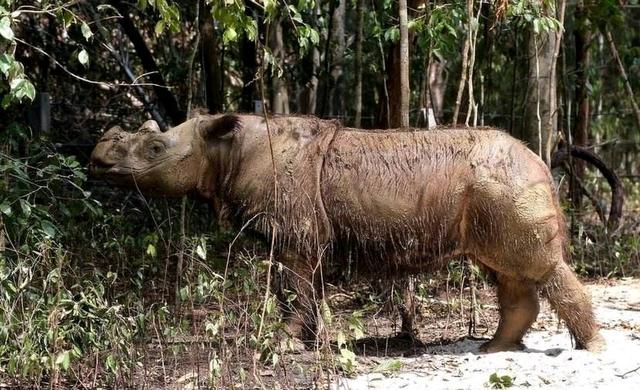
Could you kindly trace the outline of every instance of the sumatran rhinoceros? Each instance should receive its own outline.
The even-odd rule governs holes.
[[[277,260],[283,264],[285,286],[298,297],[282,307],[291,334],[303,338],[316,330],[318,319],[315,302],[323,293],[320,287],[322,263],[346,265],[347,259],[379,276],[424,272],[445,265],[452,257],[465,255],[492,271],[497,278],[500,319],[494,338],[483,345],[482,350],[489,352],[523,349],[522,339],[539,313],[538,293],[544,294],[572,333],[577,348],[598,351],[605,346],[596,324],[590,298],[567,263],[565,224],[550,172],[541,160],[519,141],[500,131],[463,129],[365,131],[341,127],[337,122],[307,117],[275,117],[265,121],[264,117],[248,115],[200,115],[162,133],[154,121],[148,121],[133,135],[116,126],[105,133],[91,155],[91,173],[150,196],[180,196],[191,193],[208,200],[218,210],[225,210],[241,224],[247,223],[268,238],[275,232]]]

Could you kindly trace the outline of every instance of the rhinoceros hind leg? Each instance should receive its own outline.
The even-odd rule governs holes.
[[[538,295],[536,286],[533,282],[524,280],[519,280],[502,275],[498,275],[498,298],[500,310],[500,318],[498,328],[492,340],[482,345],[480,349],[483,352],[495,352],[521,350],[525,348],[522,339],[532,324],[536,320],[539,310],[539,306]]]
[[[590,297],[585,290],[570,267],[563,261],[559,261],[550,275],[543,287],[543,292],[548,298],[552,308],[556,310],[560,318],[564,320],[574,339],[577,349],[584,349],[594,352],[599,352],[605,349],[606,343],[599,332],[599,328],[596,322]]]

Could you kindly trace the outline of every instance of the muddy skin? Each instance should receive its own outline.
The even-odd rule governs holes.
[[[357,263],[360,270],[386,276],[427,272],[442,266],[454,256],[465,255],[496,273],[501,320],[493,338],[481,348],[487,352],[523,349],[522,339],[538,315],[540,293],[550,301],[573,335],[576,347],[598,352],[605,346],[596,324],[590,299],[567,263],[565,225],[549,170],[541,160],[520,142],[499,130],[441,129],[431,130],[363,131],[341,127],[338,123],[309,117],[278,117],[269,119],[277,184],[274,192],[274,177],[266,124],[262,117],[247,115],[200,115],[162,134],[152,120],[145,123],[137,133],[130,134],[117,127],[106,132],[91,155],[91,172],[116,184],[139,190],[148,196],[178,196],[194,193],[210,202],[219,211],[242,223],[252,220],[251,227],[269,238],[275,228],[278,258],[285,268],[280,285],[298,294],[291,306],[282,305],[291,334],[302,339],[315,338],[318,323],[316,302],[321,298],[321,266],[344,266],[345,256]]]

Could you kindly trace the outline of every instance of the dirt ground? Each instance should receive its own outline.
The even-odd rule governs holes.
[[[477,295],[480,309],[474,338],[467,337],[469,326],[469,292],[436,286],[421,302],[415,326],[418,332],[417,341],[408,337],[391,337],[399,332],[398,316],[375,307],[365,311],[361,317],[364,324],[364,335],[354,343],[356,364],[353,372],[347,375],[337,362],[340,355],[335,345],[337,332],[347,329],[348,318],[355,310],[363,310],[362,296],[367,297],[370,292],[351,288],[347,291],[335,290],[328,294],[335,321],[329,332],[332,349],[281,354],[277,365],[257,363],[250,353],[240,351],[220,361],[224,374],[213,382],[209,382],[210,362],[216,351],[216,347],[198,342],[185,344],[186,348],[178,354],[148,354],[149,361],[138,375],[136,386],[150,389],[245,388],[360,390],[365,389],[471,389],[495,388],[536,389],[640,389],[640,279],[621,279],[586,282],[593,299],[597,317],[608,345],[607,350],[599,354],[575,350],[568,332],[543,299],[540,316],[523,342],[529,347],[525,351],[488,354],[479,353],[479,346],[491,336],[496,328],[498,319],[494,287],[480,288]],[[229,340],[238,339],[238,335],[230,335]]]
[[[368,353],[361,349],[358,354],[358,373],[353,377],[335,376],[329,387],[333,389],[458,389],[501,388],[511,384],[511,388],[596,389],[640,389],[640,279],[624,279],[588,283],[588,289],[592,295],[597,317],[603,329],[602,333],[609,345],[605,352],[597,354],[572,349],[569,333],[558,321],[544,301],[540,315],[532,330],[524,340],[528,348],[522,352],[509,352],[490,354],[481,354],[477,351],[483,340],[456,337],[465,327],[450,321],[452,317],[442,319],[424,318],[418,321],[421,341],[428,343],[440,339],[436,343],[413,349],[396,346],[390,348],[377,344],[378,348],[370,348]],[[481,317],[480,325],[485,325],[489,336],[495,328],[495,308],[489,304]],[[443,326],[442,321],[448,321],[448,331]],[[485,296],[480,301],[492,301]],[[442,297],[434,297],[432,301],[436,302]],[[421,306],[429,306],[428,301]]]

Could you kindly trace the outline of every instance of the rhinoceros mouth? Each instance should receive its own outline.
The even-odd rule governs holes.
[[[164,163],[173,158],[170,157],[158,160],[154,164],[141,168],[136,168],[126,165],[110,164],[99,161],[90,162],[89,169],[91,175],[97,178],[121,178],[133,176],[137,178],[142,178],[153,171]]]

